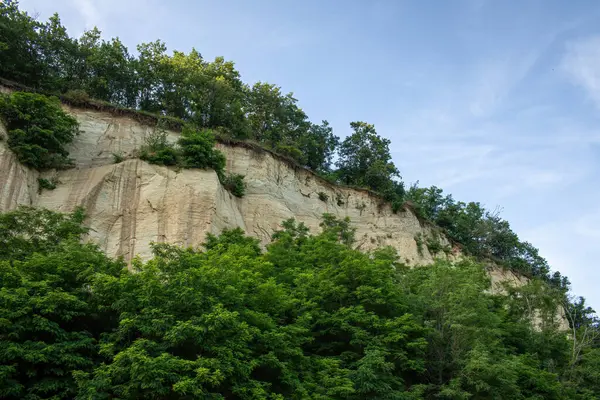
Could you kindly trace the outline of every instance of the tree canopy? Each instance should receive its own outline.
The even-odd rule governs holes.
[[[592,310],[581,301],[569,302],[568,315],[575,342],[557,329],[556,305],[563,295],[537,279],[500,297],[489,292],[490,283],[481,265],[468,260],[455,264],[442,261],[426,268],[408,268],[400,263],[394,250],[386,247],[366,254],[353,249],[352,222],[324,215],[321,233],[313,234],[302,224],[292,220],[284,221],[265,251],[239,228],[208,236],[203,248],[195,249],[155,243],[153,256],[149,261],[134,260],[131,271],[121,261],[108,259],[97,247],[80,241],[84,231],[81,210],[67,216],[49,211],[24,208],[0,216],[0,233],[15,238],[0,256],[0,397],[8,399],[194,399],[483,399],[593,399],[600,388],[599,326]],[[44,221],[47,232],[32,233],[31,221]],[[532,322],[533,313],[542,319],[537,329]]]

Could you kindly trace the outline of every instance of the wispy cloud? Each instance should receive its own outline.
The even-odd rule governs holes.
[[[468,107],[469,111],[476,117],[485,117],[494,113],[502,104],[510,93],[527,75],[539,57],[540,51],[537,49],[522,54],[515,53],[507,55],[503,57],[496,57],[483,61],[480,65],[475,68],[473,81],[471,81]]]
[[[561,65],[562,69],[567,73],[573,83],[583,88],[591,99],[595,102],[597,107],[600,108],[600,36],[592,36],[572,42],[567,44],[565,53]]]
[[[100,13],[98,9],[92,0],[71,0],[72,4],[84,20],[85,28],[88,29],[92,28],[95,26],[101,26],[103,21]]]

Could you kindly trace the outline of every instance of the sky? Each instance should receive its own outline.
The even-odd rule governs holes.
[[[133,52],[137,43],[162,39],[170,50],[188,51],[195,47],[207,60],[220,55],[235,62],[245,83],[264,81],[277,84],[286,92],[293,92],[304,110],[315,123],[327,118],[340,138],[350,134],[349,122],[361,120],[374,124],[379,134],[390,139],[393,159],[407,184],[418,181],[421,186],[437,185],[461,201],[479,201],[491,210],[498,208],[520,237],[536,246],[554,269],[571,278],[573,294],[585,297],[591,306],[600,312],[600,3],[594,0],[456,0],[446,1],[252,0],[169,0],[20,0],[20,8],[45,19],[56,11],[73,37],[97,25],[106,38],[118,36]]]

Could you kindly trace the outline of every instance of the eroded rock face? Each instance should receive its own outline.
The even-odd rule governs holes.
[[[242,147],[217,145],[227,158],[227,172],[245,175],[246,195],[239,199],[222,188],[213,170],[178,170],[149,164],[134,157],[136,151],[153,131],[152,127],[142,125],[130,118],[115,116],[108,113],[67,108],[80,122],[80,133],[71,146],[70,153],[75,160],[76,168],[42,174],[45,178],[56,177],[60,183],[55,190],[37,193],[38,172],[21,166],[2,141],[0,145],[0,165],[2,169],[0,180],[0,212],[12,209],[21,204],[68,212],[79,206],[85,207],[92,232],[89,236],[111,256],[123,256],[127,261],[135,256],[150,257],[150,242],[165,242],[188,246],[200,246],[208,232],[216,234],[227,228],[240,227],[266,244],[282,221],[292,217],[304,223],[314,232],[318,232],[322,214],[331,213],[339,217],[349,217],[356,228],[357,247],[363,251],[390,244],[397,249],[403,261],[410,264],[426,264],[434,261],[426,245],[417,246],[415,236],[429,237],[433,233],[421,224],[411,211],[404,210],[394,214],[390,207],[369,192],[333,186],[306,170],[289,165],[268,153]],[[113,153],[125,157],[125,161],[115,164]],[[169,140],[175,141],[179,134],[168,131]],[[439,238],[444,246],[448,244],[444,238]]]

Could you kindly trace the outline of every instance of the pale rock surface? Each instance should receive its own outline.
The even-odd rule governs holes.
[[[424,244],[420,253],[414,237],[421,234],[424,239],[432,234],[431,228],[422,225],[411,211],[404,210],[394,214],[389,206],[367,191],[334,186],[303,169],[287,164],[269,153],[237,146],[217,145],[227,158],[226,172],[245,175],[246,195],[239,199],[222,188],[213,170],[178,170],[149,164],[133,157],[153,128],[142,125],[128,117],[115,116],[109,113],[67,108],[80,122],[80,133],[70,147],[70,156],[75,159],[76,169],[43,173],[45,178],[56,177],[60,182],[55,190],[37,193],[38,172],[21,166],[3,142],[0,146],[1,185],[0,212],[12,209],[21,204],[68,212],[81,205],[85,208],[92,231],[90,236],[109,256],[122,256],[128,261],[138,254],[143,259],[150,257],[150,242],[164,242],[196,247],[201,245],[208,232],[216,234],[227,228],[240,227],[266,245],[282,221],[292,217],[306,224],[312,232],[318,232],[322,214],[331,213],[339,217],[349,217],[356,228],[357,247],[363,251],[389,245],[397,249],[403,261],[409,264],[428,264],[434,260]],[[127,160],[115,165],[113,154],[123,155]],[[169,140],[176,141],[178,133],[168,132]],[[319,191],[327,195],[328,201],[319,200]],[[441,236],[442,245],[448,245],[447,241]]]

